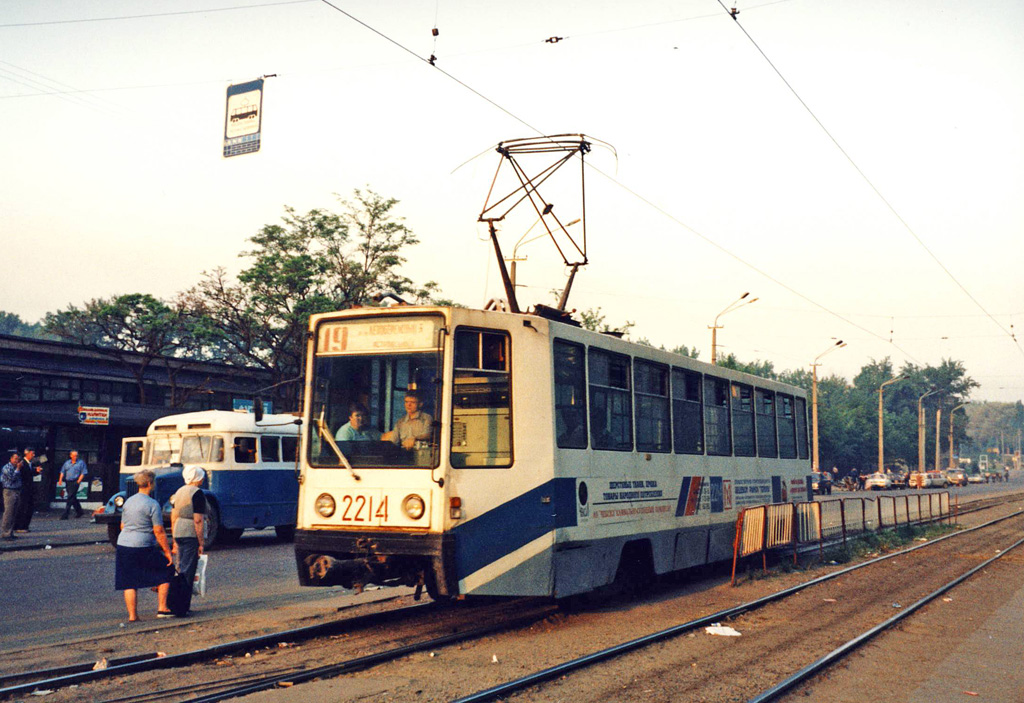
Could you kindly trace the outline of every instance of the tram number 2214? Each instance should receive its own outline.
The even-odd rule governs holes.
[[[341,497],[342,510],[341,521],[346,522],[373,522],[377,520],[388,521],[388,497],[386,496],[375,501],[373,495],[345,495]]]

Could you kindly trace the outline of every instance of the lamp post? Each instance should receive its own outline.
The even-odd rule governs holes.
[[[969,404],[971,401],[966,401],[952,408],[949,414],[949,457],[948,468],[952,469],[956,468],[953,463],[954,429],[954,415],[955,411]]]
[[[818,416],[817,389],[817,368],[822,357],[833,351],[846,346],[845,342],[839,339],[836,343],[817,356],[812,364],[812,429],[813,461],[812,470],[816,472],[819,470]]]
[[[723,328],[718,323],[719,318],[728,313],[739,308],[756,302],[758,298],[747,300],[745,299],[749,296],[749,292],[744,292],[740,297],[715,317],[713,326],[708,327],[712,330],[712,343],[711,362],[714,366],[717,362],[717,329]]]
[[[879,396],[878,404],[878,473],[884,473],[884,434],[883,411],[883,390],[885,386],[905,379],[905,376],[901,375],[880,384],[878,391]]]
[[[936,413],[936,442],[935,453],[934,470],[939,471],[940,469],[941,445],[941,424],[942,406],[941,403],[937,406]]]
[[[939,392],[939,390],[933,388],[919,397],[918,406],[918,473],[925,473],[924,458],[925,432],[923,404],[924,398]]]

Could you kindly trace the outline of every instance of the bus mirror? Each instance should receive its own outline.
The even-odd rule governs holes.
[[[263,407],[263,403],[261,398],[258,397],[254,399],[253,406],[253,410],[255,418],[255,422],[259,423],[262,421],[264,413]]]

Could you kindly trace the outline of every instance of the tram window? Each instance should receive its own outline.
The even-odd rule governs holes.
[[[797,453],[793,403],[793,396],[777,394],[777,420],[780,458],[791,459],[797,458]]]
[[[727,456],[732,453],[729,408],[729,381],[722,379],[705,376],[704,381],[704,403],[707,449],[708,455]]]
[[[675,453],[704,454],[704,433],[702,413],[702,379],[699,373],[677,368],[672,368],[672,388]]]
[[[587,442],[585,357],[583,346],[556,339],[554,343],[555,409],[556,435],[557,446],[561,448],[587,448]]]
[[[234,459],[235,463],[256,463],[257,445],[255,437],[247,437],[241,436],[235,438],[233,447],[234,451]]]
[[[758,456],[776,458],[778,454],[776,431],[775,404],[775,394],[771,391],[758,388],[755,392],[755,409],[757,429]]]
[[[734,383],[731,386],[731,409],[734,446],[734,455],[739,456],[756,456],[753,398],[753,390],[750,386]]]
[[[799,459],[809,459],[807,432],[806,399],[798,397],[794,399],[794,411],[796,422],[796,441]]]
[[[263,462],[276,462],[280,461],[279,438],[275,436],[262,436],[260,439],[260,451]]]
[[[594,449],[628,451],[632,449],[632,417],[630,383],[630,358],[626,356],[591,347],[589,351],[589,389],[591,436],[591,444]]]
[[[298,437],[281,437],[282,456],[281,459],[286,462],[294,462],[297,460],[298,448]]]
[[[670,452],[672,448],[669,397],[669,381],[668,368],[645,361],[636,358],[634,366],[634,378],[636,437],[637,450],[644,452]]]
[[[459,328],[455,333],[455,371],[454,376],[451,461],[454,467],[504,467],[512,464],[511,393],[509,355],[509,336],[503,332],[485,331]]]

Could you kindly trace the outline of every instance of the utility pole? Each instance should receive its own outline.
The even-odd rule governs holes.
[[[919,397],[918,406],[918,473],[925,473],[925,420],[923,406],[923,399],[940,391],[933,388]]]
[[[878,392],[879,396],[878,403],[878,466],[877,471],[884,474],[884,443],[883,400],[883,390],[885,386],[904,379],[906,377],[901,375],[880,384]]]
[[[937,407],[936,414],[936,435],[935,458],[934,469],[937,471],[941,469],[941,421],[942,409],[941,404]]]
[[[846,346],[845,342],[839,339],[836,343],[817,356],[812,364],[813,377],[812,390],[812,430],[813,460],[812,471],[819,472],[819,453],[818,430],[818,413],[817,390],[817,367],[820,365],[819,360],[825,355],[835,350]]]

